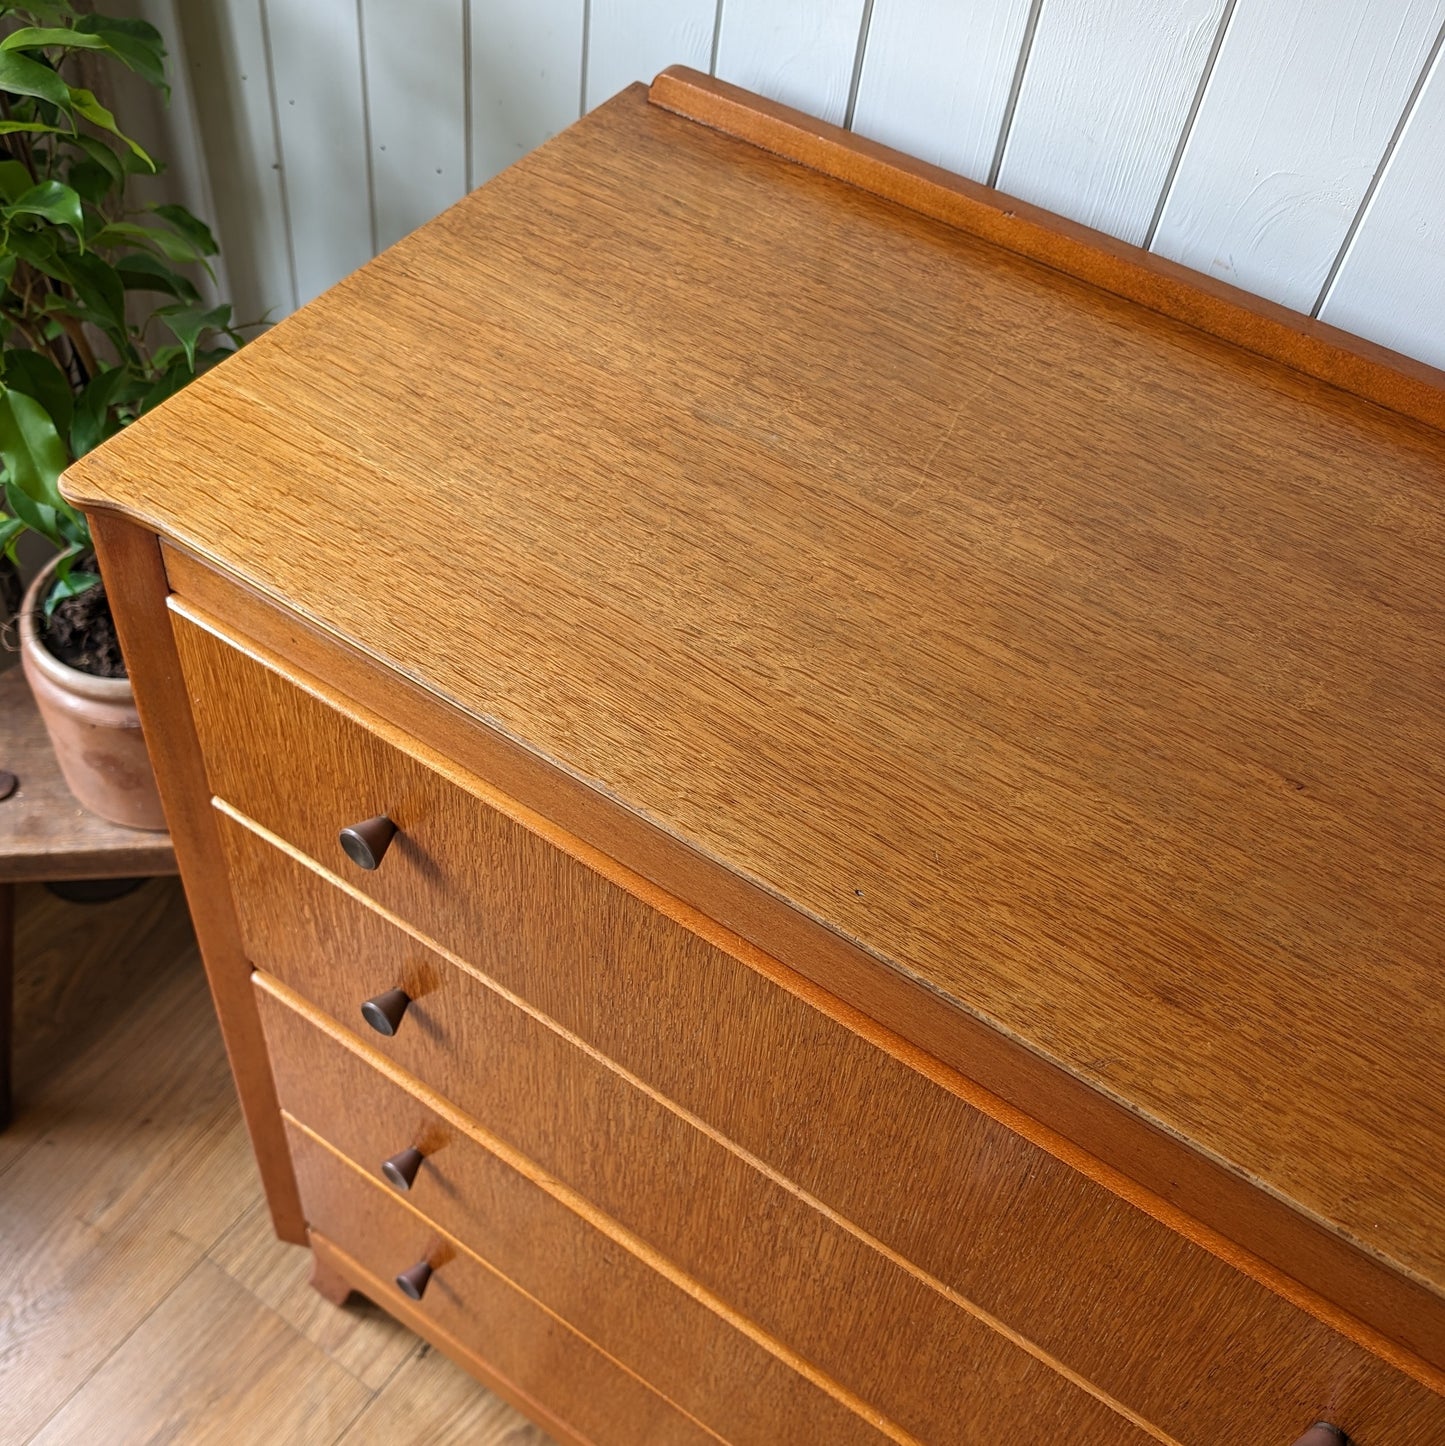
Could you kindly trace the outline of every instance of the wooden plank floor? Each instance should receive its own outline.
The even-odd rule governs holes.
[[[546,1446],[549,1438],[376,1308],[363,1302],[338,1311],[307,1287],[308,1256],[271,1236],[179,886],[174,880],[154,880],[124,899],[94,906],[63,903],[36,885],[21,887],[17,936],[16,1119],[0,1139],[0,1436],[3,1443],[168,1442],[311,1446],[315,1443],[467,1443],[471,1446]]]

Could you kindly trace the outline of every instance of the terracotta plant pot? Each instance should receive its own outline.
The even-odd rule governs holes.
[[[57,559],[38,575],[26,593],[20,613],[21,661],[68,786],[81,805],[111,822],[139,829],[164,830],[166,825],[128,678],[101,678],[76,670],[55,657],[41,640],[42,598],[52,579]]]

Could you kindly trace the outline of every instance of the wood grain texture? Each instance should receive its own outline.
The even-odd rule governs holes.
[[[369,1400],[367,1389],[317,1349],[299,1341],[294,1332],[215,1265],[203,1260],[33,1439],[34,1446],[71,1446],[74,1442],[114,1440],[117,1422],[146,1421],[153,1440],[181,1440],[201,1446],[259,1446],[282,1441],[291,1446],[329,1446]],[[209,1366],[221,1355],[228,1360],[226,1391],[219,1402]]]
[[[0,803],[0,881],[142,877],[176,872],[174,850],[167,835],[121,827],[100,818],[79,805],[64,782],[46,731],[19,667],[0,673],[0,768],[16,775],[20,786]]]
[[[927,1073],[941,1059],[992,1091],[982,1107],[1000,1115],[1009,1126],[1185,1236],[1268,1283],[1272,1289],[1352,1335],[1364,1319],[1377,1329],[1372,1348],[1395,1360],[1393,1341],[1439,1364],[1445,1363],[1445,1321],[1436,1299],[1415,1284],[1383,1271],[1332,1234],[1098,1094],[1061,1068],[1051,1067],[934,994],[921,994],[895,972],[879,972],[874,959],[836,934],[649,828],[642,820],[540,762],[534,755],[378,667],[373,659],[302,623],[172,548],[165,548],[170,576],[185,598],[204,600],[211,616],[225,616],[329,685],[337,693],[360,698],[404,729],[403,748],[422,740],[437,755],[471,768],[473,787],[556,847],[606,874],[619,859],[633,870],[627,888],[646,895],[651,905],[725,947],[737,947],[738,936],[763,941],[809,980],[828,980],[831,1003],[843,994],[867,1015],[854,1015],[853,1028],[882,1024],[893,1048],[912,1040],[911,1064]],[[503,796],[475,781],[481,776],[494,781],[530,806],[520,811]],[[178,614],[215,629],[206,616],[173,597]],[[1406,1355],[1399,1362],[1406,1371],[1418,1371],[1418,1360]],[[666,880],[670,894],[643,880]],[[696,907],[678,912],[678,895]],[[1349,1309],[1323,1306],[1320,1295]],[[768,956],[752,951],[755,968]]]
[[[1015,1040],[1425,1288],[1440,1290],[1438,1185],[1405,1165],[1402,1137],[1436,1150],[1443,1122],[1413,1083],[1438,1071],[1430,927],[1441,889],[1430,781],[1440,770],[1440,436],[969,237],[640,105],[636,96],[610,106],[313,311],[227,365],[75,475],[107,479],[110,502],[171,519],[181,538],[622,804]],[[365,498],[403,492],[418,532],[400,548],[355,526]],[[446,621],[433,621],[429,585],[464,557],[476,584]],[[421,365],[439,318],[474,342],[444,374]],[[712,329],[695,277],[729,277],[728,328]],[[384,419],[405,405],[434,419],[404,446]],[[863,343],[891,380],[883,398],[858,385]],[[298,455],[327,479],[296,508],[291,492]],[[244,507],[226,504],[241,469],[260,480]],[[1339,1020],[1351,1020],[1354,1059],[1341,1058]],[[1283,1016],[1295,1050],[1285,1066],[1277,1044]]]
[[[490,1392],[478,1390],[474,1382],[455,1368],[442,1353],[423,1347],[410,1364],[384,1387],[341,1436],[335,1446],[374,1446],[378,1442],[404,1442],[424,1422],[426,1446],[549,1446],[550,1439],[539,1426],[521,1418],[507,1402]]]
[[[533,969],[536,974],[574,955],[612,983],[607,1000],[585,1001],[595,1017],[635,1015],[624,1002],[644,998],[673,1029],[616,1048],[644,1078],[622,1072],[498,997],[321,881],[307,882],[239,830],[229,834],[245,887],[261,897],[295,897],[292,920],[259,927],[257,957],[347,1026],[352,993],[341,970],[317,962],[323,937],[347,956],[368,959],[367,982],[397,974],[417,993],[415,1026],[384,1042],[356,1028],[373,1066],[379,1057],[427,1084],[704,1285],[924,1437],[933,1440],[940,1419],[918,1420],[920,1408],[974,1419],[938,1382],[957,1378],[960,1358],[979,1359],[978,1326],[1008,1332],[1018,1345],[1120,1408],[1184,1441],[1285,1435],[1300,1418],[1332,1409],[1380,1441],[1445,1429],[1445,1404],[1162,1226],[1109,1196],[927,1083],[873,1067],[825,1018],[801,1023],[786,1010],[720,987],[713,1003],[678,1020],[665,983],[653,993],[609,952],[588,954],[563,934]],[[374,1165],[408,1143],[433,1153],[408,1198],[456,1234],[465,1159],[439,1153],[465,1135],[412,1104],[408,1124],[377,1129],[397,1113],[358,1065],[332,1061],[290,1013],[264,1009],[283,1100],[312,1100],[318,1129],[353,1159]],[[716,972],[689,960],[675,970],[705,993]],[[851,1289],[836,1300],[812,1262],[826,1261]],[[738,1026],[726,1044],[711,1011]],[[926,1407],[912,1399],[920,1379],[929,1381]],[[904,1203],[895,1192],[898,1179],[913,1182]],[[752,1154],[719,1133],[730,1126]],[[748,1080],[771,1080],[762,1098]],[[570,993],[580,969],[555,992]],[[696,1063],[676,1061],[685,1044]],[[345,1101],[370,1099],[349,1115]],[[497,954],[523,953],[510,941]]]
[[[595,1442],[597,1446],[654,1440],[688,1446],[720,1439],[655,1392],[463,1246],[363,1174],[312,1133],[288,1119],[287,1129],[314,1234],[327,1242],[317,1252],[363,1291],[476,1373],[559,1438]],[[425,1257],[435,1270],[422,1301],[411,1304],[391,1282],[400,1270]]]
[[[198,964],[174,884],[155,884],[112,904],[66,907],[40,893],[19,919],[17,1117],[0,1142],[0,1394],[5,1402],[5,1439],[27,1442],[174,1290],[255,1197],[254,1172]]]
[[[373,1393],[380,1392],[417,1354],[419,1342],[374,1304],[356,1299],[343,1310],[335,1308],[343,1302],[326,1299],[314,1288],[311,1256],[292,1245],[277,1240],[265,1202],[258,1198],[208,1252],[206,1258],[312,1345]]]
[[[839,0],[823,7],[804,0],[724,0],[717,46],[716,74],[729,81],[837,124],[845,117],[865,6],[862,0]]]
[[[1437,366],[1445,367],[1445,195],[1438,183],[1439,157],[1445,150],[1445,52],[1438,53],[1414,109],[1319,313],[1324,320],[1419,356]]]
[[[274,1239],[178,881],[162,879],[102,905],[67,903],[37,885],[19,885],[17,987],[19,1110],[13,1129],[0,1137],[0,1246],[8,1281],[0,1307],[0,1375],[8,1410],[4,1439],[22,1441],[62,1409],[71,1442],[176,1440],[176,1409],[183,1396],[190,1416],[179,1439],[215,1438],[226,1423],[226,1441],[308,1440],[305,1430],[266,1434],[268,1421],[307,1419],[318,1389],[336,1392],[332,1362],[358,1381],[383,1422],[404,1404],[415,1440],[441,1440],[462,1422],[476,1427],[468,1446],[545,1446],[542,1435],[376,1307],[359,1301],[341,1312],[322,1302],[306,1286],[309,1252]],[[241,1379],[252,1383],[264,1368],[276,1396],[255,1413],[258,1437],[235,1409]],[[209,1355],[190,1352],[177,1325],[208,1338],[218,1315],[239,1327]],[[102,1398],[116,1408],[101,1427],[81,1430]],[[133,1379],[127,1387],[106,1365],[120,1349]],[[192,1367],[188,1380],[176,1382],[177,1353]],[[348,1429],[348,1441],[359,1440],[363,1410]],[[80,1391],[85,1407],[67,1405]]]
[[[1145,240],[1226,8],[1226,0],[1196,0],[1161,6],[1149,0],[1055,0],[1041,9],[996,183],[1002,190],[1137,245]]]
[[[114,515],[93,518],[91,529],[121,643],[133,673],[133,689],[152,760],[209,981],[222,1021],[222,1032],[277,1232],[284,1239],[299,1242],[306,1239],[249,982],[250,967],[242,952],[211,810],[206,805],[205,769],[191,720],[166,608],[167,583],[156,537]]]
[[[1013,0],[986,6],[960,6],[947,0],[875,0],[861,73],[852,129],[861,135],[978,181],[987,181],[1001,133],[1030,9],[1029,0]]]
[[[908,157],[712,79],[676,67],[658,77],[649,93],[654,103],[977,236],[1004,249],[1032,258],[1251,351],[1440,428],[1445,422],[1445,376],[1434,367],[1295,312],[1023,201]]]
[[[1233,14],[1152,243],[1152,250],[1302,311],[1312,310],[1445,18],[1443,0],[1351,0],[1325,7],[1293,0],[1286,4],[1239,4]]]
[[[466,62],[463,0],[412,0],[405,6],[372,3],[361,7],[374,234],[376,248],[386,248],[460,198],[467,189]]]
[[[487,1126],[458,1129],[459,1118],[419,1084],[410,1088],[375,1067],[383,1058],[344,1048],[336,1025],[316,1014],[298,996],[259,972],[256,979],[284,1109],[378,1183],[380,1161],[407,1143],[418,1143],[427,1157],[411,1190],[399,1198],[445,1230],[582,1334],[724,1439],[741,1443],[817,1439],[875,1443],[910,1439],[862,1400],[848,1399],[838,1386],[722,1307],[693,1282],[669,1270],[592,1208],[577,1211],[569,1191],[559,1191],[545,1169],[521,1157]],[[554,1133],[561,1112],[579,1098],[566,1078],[536,1073],[529,1082],[550,1097]],[[853,1351],[877,1350],[867,1336],[854,1336]],[[515,1138],[508,1121],[492,1116],[492,1123]],[[692,1188],[679,1179],[673,1189]]]
[[[1438,573],[1445,439],[1078,283],[625,99],[612,105],[317,308],[217,370],[166,414],[71,472],[229,557],[238,570],[740,872],[1354,1240],[1439,1288],[1441,1188],[1389,1144],[1401,1129],[1445,1143],[1445,1119],[1414,1083],[1439,1069],[1432,919],[1445,884],[1431,841],[1440,819],[1416,779],[1445,773]],[[716,307],[674,270],[639,265],[626,228],[643,221],[657,241],[738,282],[728,334],[757,340],[696,351]],[[444,371],[419,375],[405,337],[431,336],[441,315],[490,339]],[[649,190],[652,210],[618,215],[616,166],[656,167],[680,184],[687,156],[688,207]],[[398,545],[354,524],[363,497],[402,488],[417,529]],[[565,260],[579,243],[624,287],[634,331],[584,320],[609,294]],[[468,556],[478,584],[438,626],[427,586]],[[872,368],[892,354],[897,396],[860,395],[852,365],[866,334]],[[444,398],[460,385],[488,420],[484,466]],[[649,409],[646,378],[687,388],[686,429]],[[1294,1068],[1282,1081],[1275,1021],[1253,1007],[1262,986],[1293,1026]],[[745,252],[738,220],[766,180],[777,199]],[[420,406],[438,422],[402,447],[387,417]],[[330,479],[298,503],[290,485],[299,452]],[[1024,431],[1018,409],[1048,396],[1048,426]],[[243,506],[222,479],[245,470],[258,492]],[[564,226],[534,202],[555,175]],[[563,377],[533,366],[540,353],[568,360]],[[1006,333],[1013,353],[1007,377],[991,361]],[[1367,1072],[1340,1054],[1340,1019]],[[586,487],[538,483],[589,468]]]
[[[593,0],[590,6],[584,109],[591,109],[636,81],[646,81],[670,64],[683,64],[705,71],[710,68],[712,40],[720,0]]]

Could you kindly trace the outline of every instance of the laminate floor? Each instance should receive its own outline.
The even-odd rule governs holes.
[[[178,883],[156,879],[122,900],[90,905],[63,903],[37,886],[20,889],[16,955],[16,1119],[0,1137],[0,1443],[101,1446],[159,1443],[296,1446],[466,1442],[471,1446],[547,1446],[549,1438],[370,1303],[334,1308],[309,1289],[307,1252],[276,1242],[270,1229]]]

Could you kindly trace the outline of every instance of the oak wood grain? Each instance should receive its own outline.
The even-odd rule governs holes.
[[[861,1041],[768,979],[730,980],[723,960],[682,947],[662,929],[619,936],[608,928],[629,901],[520,873],[518,895],[582,903],[585,928],[548,913],[543,938],[516,938],[507,906],[493,908],[486,965],[645,1077],[624,1076],[541,1013],[531,1016],[500,988],[442,956],[232,821],[222,828],[239,893],[258,902],[242,912],[251,956],[360,1037],[366,1053],[418,1078],[754,1320],[926,1438],[939,1429],[892,1403],[928,1379],[928,1404],[953,1415],[955,1405],[935,1382],[952,1379],[955,1352],[977,1359],[977,1320],[1018,1333],[1028,1349],[1180,1440],[1266,1439],[1332,1407],[1381,1440],[1445,1430],[1445,1398],[1410,1381],[1227,1265]],[[326,1052],[288,1012],[264,1008],[281,1097],[314,1101],[323,1134],[353,1159],[374,1164],[405,1145],[461,1138],[414,1104],[411,1125],[377,1133],[378,1105],[349,1109],[369,1092],[363,1070]],[[417,996],[409,1026],[383,1041],[358,1022],[357,993],[392,977]],[[453,1181],[461,1167],[438,1155],[444,1183],[422,1171],[409,1199],[443,1225],[471,1192]],[[702,1122],[708,1119],[758,1153],[743,1153]],[[833,1274],[852,1283],[844,1298],[830,1300]],[[759,1170],[759,1154],[784,1177]]]
[[[789,908],[755,883],[721,868],[489,727],[480,726],[421,687],[387,672],[355,647],[283,611],[234,579],[224,577],[172,546],[163,546],[170,578],[184,596],[170,598],[176,613],[216,632],[216,616],[266,645],[259,655],[285,670],[284,658],[327,686],[333,697],[348,695],[390,722],[389,735],[473,772],[472,786],[555,846],[605,873],[616,859],[632,870],[628,887],[705,936],[716,925],[766,948],[809,979],[827,981],[830,997],[847,999],[869,1018],[917,1046],[915,1066],[927,1070],[930,1057],[944,1061],[1013,1107],[1011,1127],[1036,1140],[1037,1119],[1049,1121],[1045,1146],[1198,1244],[1233,1261],[1309,1311],[1320,1313],[1321,1297],[1337,1305],[1325,1312],[1348,1334],[1365,1320],[1378,1331],[1372,1347],[1386,1354],[1415,1372],[1420,1355],[1445,1370],[1445,1302],[1416,1282],[1387,1270],[1274,1195],[1101,1094],[1058,1064],[1050,1064],[934,992],[921,991],[836,931]],[[479,785],[482,777],[506,791]],[[679,899],[693,906],[676,914]]]
[[[729,1442],[828,1441],[879,1443],[912,1439],[864,1402],[846,1393],[708,1299],[701,1290],[634,1250],[599,1217],[591,1220],[573,1210],[569,1196],[551,1191],[545,1171],[509,1151],[488,1148],[499,1137],[484,1128],[473,1138],[438,1115],[426,1092],[418,1094],[336,1041],[335,1026],[313,1012],[296,996],[258,972],[263,1017],[285,1109],[377,1182],[379,1162],[402,1143],[419,1142],[428,1158],[405,1200],[612,1356]],[[533,1080],[551,1093],[541,1101],[555,1122],[571,1114],[576,1094],[566,1079]],[[867,1334],[856,1333],[851,1349],[875,1354],[880,1348]]]
[[[1442,1073],[1437,919],[1445,896],[1437,793],[1445,771],[1442,434],[899,206],[672,115],[630,92],[512,169],[70,472],[72,496],[150,520],[774,893],[1284,1200],[1363,1250],[1438,1292],[1445,1281],[1442,1180],[1413,1161],[1445,1154],[1445,1109],[1415,1083]],[[382,496],[407,517],[406,535],[358,523]],[[436,578],[466,576],[438,618]],[[449,366],[431,364],[439,327],[449,334]]]
[[[596,1442],[598,1446],[654,1440],[688,1446],[720,1439],[664,1399],[457,1242],[360,1173],[313,1134],[288,1119],[287,1129],[313,1233],[337,1249],[317,1251],[360,1289],[485,1379],[497,1393],[514,1401],[558,1437]],[[435,1270],[422,1301],[411,1304],[391,1282],[400,1270],[425,1257]]]
[[[1244,348],[1437,427],[1445,421],[1445,373],[1431,365],[1125,241],[1030,202],[887,147],[684,66],[672,66],[658,76],[648,91],[652,103],[940,220]]]
[[[119,635],[132,675],[133,692],[151,755],[186,894],[236,1084],[277,1232],[283,1238],[300,1244],[306,1238],[249,983],[250,968],[241,950],[211,810],[206,806],[205,772],[188,708],[166,607],[168,586],[156,536],[112,513],[94,517],[91,529]]]

